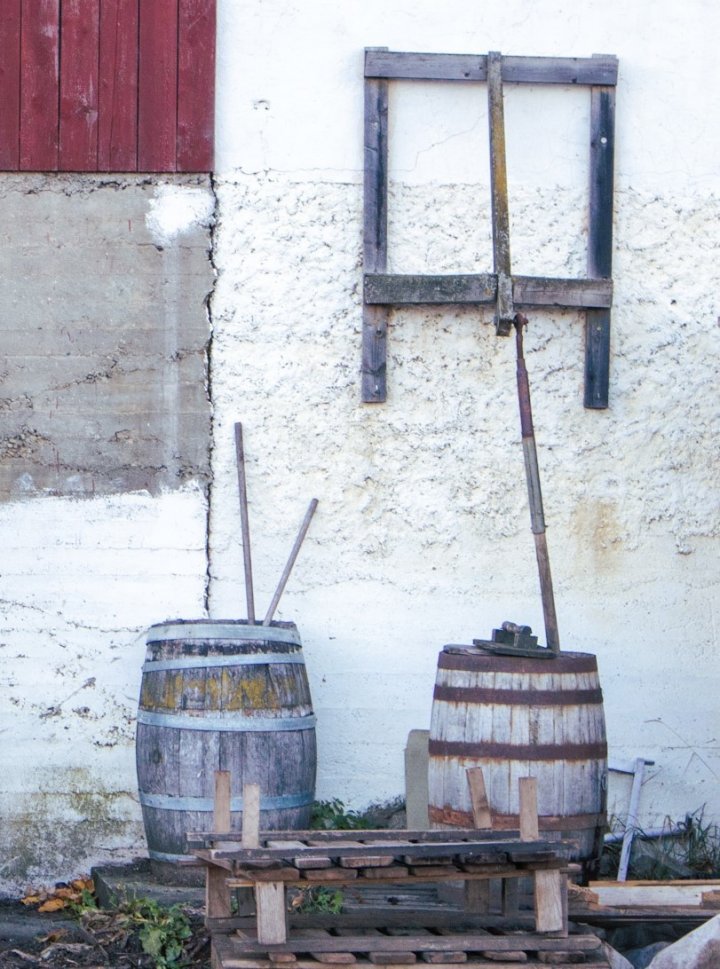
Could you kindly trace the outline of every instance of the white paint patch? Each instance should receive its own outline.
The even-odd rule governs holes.
[[[214,199],[211,193],[205,189],[196,187],[162,184],[157,187],[154,198],[150,200],[150,206],[145,219],[147,228],[156,244],[163,247],[171,243],[180,236],[194,229],[207,227],[212,223],[214,212]]]

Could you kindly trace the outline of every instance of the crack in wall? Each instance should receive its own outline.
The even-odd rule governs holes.
[[[208,258],[213,274],[213,285],[205,300],[205,304],[209,331],[206,347],[206,393],[210,411],[210,417],[208,453],[209,473],[205,487],[206,505],[205,550],[205,572],[203,599],[205,615],[209,615],[212,577],[211,566],[211,514],[214,491],[213,466],[215,443],[215,413],[213,399],[214,333],[214,309],[213,305],[218,282],[219,272],[216,262],[216,239],[219,223],[219,201],[215,173],[209,172],[209,183],[213,201],[213,210],[209,226],[210,244],[208,250]]]

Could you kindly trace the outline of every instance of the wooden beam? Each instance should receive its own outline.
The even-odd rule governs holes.
[[[387,306],[449,304],[493,304],[496,298],[497,279],[494,274],[433,275],[410,275],[375,273],[366,273],[364,281],[364,297],[366,305]],[[513,301],[517,306],[530,307],[552,306],[560,308],[610,307],[612,299],[613,287],[611,279],[564,279],[560,278],[513,276]]]
[[[375,78],[420,80],[487,81],[487,55],[400,52],[395,52],[384,49],[370,49],[366,51],[365,76]],[[580,58],[510,56],[504,58],[502,80],[513,83],[542,83],[572,85],[615,85],[617,81],[618,61],[613,55],[606,55],[602,57]]]
[[[363,254],[365,271],[385,273],[387,262],[388,116],[388,82],[382,79],[370,79],[365,81],[364,125],[364,177]],[[363,305],[362,381],[362,400],[367,403],[383,402],[386,398],[386,342],[389,310]]]
[[[607,86],[592,87],[591,99],[589,235],[588,244],[588,277],[610,278],[612,271],[612,244],[613,198],[615,89]],[[585,377],[585,407],[591,409],[604,409],[609,405],[610,316],[609,308],[589,311],[586,318]]]

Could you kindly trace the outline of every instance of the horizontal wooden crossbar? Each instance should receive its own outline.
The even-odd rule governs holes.
[[[410,275],[369,273],[364,276],[364,300],[367,305],[395,306],[429,304],[494,304],[497,292],[497,276],[492,274],[434,275]],[[612,305],[613,285],[611,279],[569,279],[542,277],[513,276],[513,303],[517,306],[552,306],[564,308],[607,308]]]
[[[367,50],[365,64],[365,78],[425,80],[487,81],[487,55],[399,52],[375,50]],[[511,83],[543,83],[567,85],[592,85],[613,86],[617,84],[618,64],[617,58],[611,55],[597,55],[589,58],[509,56],[503,57],[502,80]]]

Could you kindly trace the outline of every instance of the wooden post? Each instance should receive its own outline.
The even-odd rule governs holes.
[[[537,779],[532,777],[527,777],[519,779],[520,817],[519,821],[520,829],[520,840],[525,841],[535,841],[539,839],[539,826],[537,808]]]
[[[486,791],[482,768],[476,767],[466,769],[467,780],[469,785],[474,825],[479,829],[492,829],[492,819]],[[464,884],[464,907],[467,912],[488,913],[490,909],[491,880],[466,880]]]
[[[243,788],[242,847],[247,848],[255,848],[259,846],[260,815],[260,788],[258,784],[246,784]]]
[[[208,918],[225,918],[231,916],[231,908],[230,895],[226,883],[228,873],[222,868],[209,864],[206,871],[206,914]],[[226,771],[215,771],[215,792],[213,822],[214,833],[220,834],[229,832],[231,825],[230,798],[230,773]]]
[[[492,818],[486,791],[483,772],[481,768],[475,767],[466,770],[471,799],[474,826],[479,829],[492,829]]]
[[[284,943],[287,939],[287,930],[285,906],[285,887],[283,882],[255,882],[254,888],[257,916],[257,932],[258,942],[265,944]],[[243,848],[257,848],[260,843],[260,788],[258,784],[246,784],[243,788],[243,816],[241,844]]]
[[[557,869],[534,871],[534,888],[535,928],[537,932],[567,932],[566,907],[563,902],[563,892],[566,888],[566,874]],[[520,841],[537,841],[539,837],[539,823],[537,805],[537,779],[532,777],[520,778],[519,785],[520,807]]]

